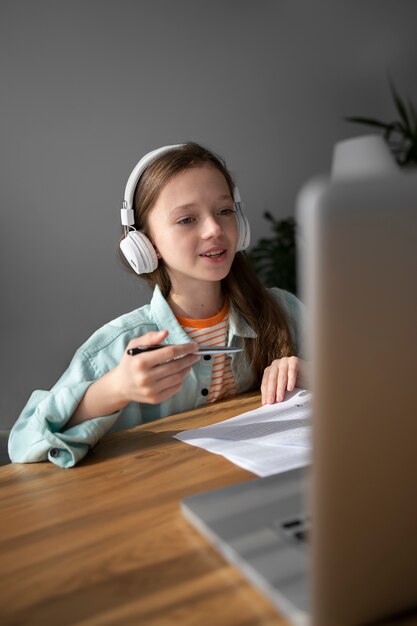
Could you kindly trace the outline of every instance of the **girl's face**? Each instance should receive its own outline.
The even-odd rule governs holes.
[[[192,287],[195,281],[219,281],[228,275],[235,254],[238,236],[234,202],[225,179],[221,172],[211,165],[204,165],[200,167],[191,168],[175,176],[162,190],[155,205],[151,210],[147,222],[147,232],[158,253],[165,263],[173,285],[176,289]]]

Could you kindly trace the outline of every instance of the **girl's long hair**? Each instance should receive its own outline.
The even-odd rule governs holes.
[[[245,252],[237,252],[234,259],[228,276],[222,280],[222,290],[229,302],[244,318],[257,335],[257,339],[245,338],[244,343],[245,354],[255,373],[257,387],[261,382],[264,370],[275,359],[295,354],[286,314],[260,281]],[[234,182],[222,159],[207,149],[190,141],[179,148],[162,155],[149,166],[142,175],[136,188],[134,198],[135,227],[147,233],[147,217],[157,200],[159,194],[168,181],[184,170],[209,164],[216,167],[224,176],[233,197]],[[151,286],[158,285],[166,299],[171,291],[171,281],[163,260],[160,259],[157,269],[151,273],[139,275]],[[128,263],[121,254],[123,264],[132,271]]]

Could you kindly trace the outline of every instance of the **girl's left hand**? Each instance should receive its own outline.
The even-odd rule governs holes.
[[[293,391],[303,372],[305,363],[295,356],[292,356],[274,360],[271,365],[265,368],[261,385],[262,404],[272,404],[276,402],[281,402],[284,398],[286,391]]]

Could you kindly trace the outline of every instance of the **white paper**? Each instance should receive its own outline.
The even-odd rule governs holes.
[[[305,390],[297,389],[287,395],[285,401],[271,405],[266,405],[213,425],[181,432],[174,436],[179,440],[223,456],[235,464],[260,476],[267,476],[310,464],[310,451],[311,393]]]

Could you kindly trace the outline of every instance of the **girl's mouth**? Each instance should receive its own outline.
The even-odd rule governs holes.
[[[200,254],[201,257],[212,258],[218,258],[224,255],[226,251],[225,249],[219,249],[221,248],[217,249],[210,250],[204,253]]]

